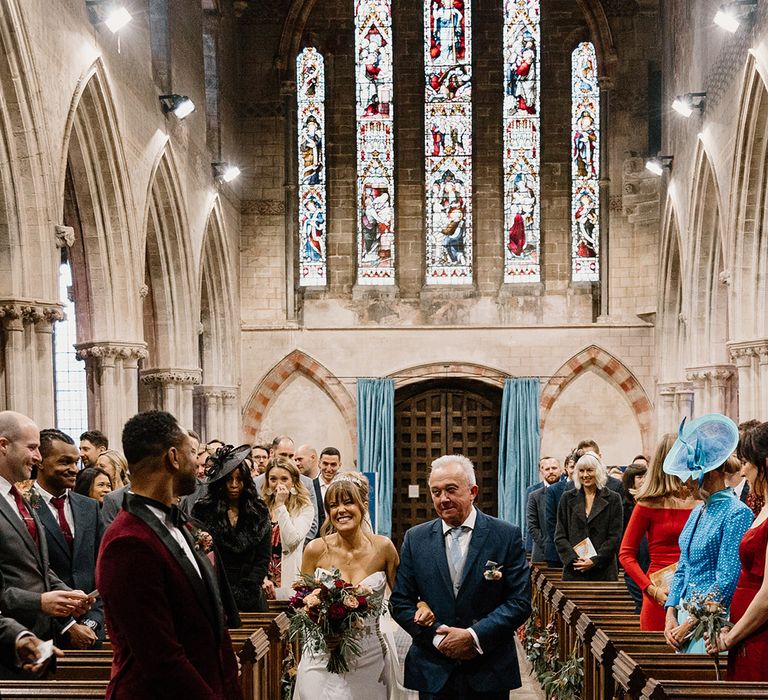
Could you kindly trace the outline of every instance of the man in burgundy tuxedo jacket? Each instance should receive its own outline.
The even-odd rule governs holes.
[[[97,585],[103,599],[107,625],[115,656],[106,700],[177,700],[241,700],[237,665],[227,628],[215,575],[207,559],[196,551],[193,539],[174,501],[195,489],[196,455],[188,434],[169,413],[148,410],[133,417],[125,424],[122,440],[131,475],[131,492],[126,494],[124,506],[102,540],[97,569]]]

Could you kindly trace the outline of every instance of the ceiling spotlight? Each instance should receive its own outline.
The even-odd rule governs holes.
[[[739,0],[721,5],[714,18],[714,23],[731,33],[735,33],[741,25],[741,21],[751,12],[756,8],[757,0]]]
[[[227,162],[217,162],[212,164],[214,175],[216,179],[222,182],[230,182],[238,177],[241,173],[240,168]]]
[[[672,169],[673,156],[667,156],[663,155],[652,158],[646,159],[645,166],[647,170],[657,176],[662,176],[665,169],[670,170]]]
[[[189,97],[176,94],[169,94],[158,97],[165,113],[172,112],[180,120],[185,118],[195,110],[195,105]]]
[[[102,21],[112,33],[117,33],[132,21],[132,15],[121,3],[110,0],[86,0],[86,6],[92,11],[92,21],[97,22]]]
[[[692,92],[675,97],[672,106],[674,110],[686,118],[690,117],[694,109],[703,110],[706,92]]]

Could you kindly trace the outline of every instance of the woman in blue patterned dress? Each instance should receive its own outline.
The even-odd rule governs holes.
[[[693,595],[713,594],[727,609],[734,593],[741,569],[738,553],[739,543],[753,521],[753,513],[725,484],[726,474],[740,468],[739,462],[732,454],[738,442],[738,428],[730,419],[719,414],[710,414],[700,417],[686,426],[684,421],[680,428],[679,436],[664,462],[664,472],[678,476],[687,483],[693,495],[705,502],[692,511],[680,536],[680,558],[666,601],[665,638],[672,647],[683,653],[705,653],[704,640],[689,640],[688,636],[697,623],[681,605]]]

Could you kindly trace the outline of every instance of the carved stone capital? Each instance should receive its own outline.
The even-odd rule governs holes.
[[[238,393],[238,388],[229,386],[205,385],[199,385],[194,388],[194,395],[206,401],[214,400],[231,401],[237,399]]]
[[[718,384],[723,383],[732,377],[735,373],[735,369],[733,365],[714,364],[705,366],[686,368],[686,377],[689,381],[698,382],[710,381]]]
[[[145,343],[124,343],[113,341],[106,341],[102,342],[94,341],[90,341],[84,343],[76,344],[75,348],[78,359],[85,360],[95,360],[102,363],[113,362],[118,359],[123,360],[133,360],[137,361],[145,359],[148,357],[147,347]]]
[[[5,299],[0,301],[0,318],[4,321],[14,321],[19,320],[25,324],[36,324],[42,322],[52,323],[65,319],[64,306],[58,302],[41,302],[36,300],[22,299]]]
[[[164,386],[172,384],[187,385],[199,385],[202,380],[202,370],[198,368],[170,368],[156,369],[143,370],[140,373],[140,382],[145,385],[157,385]]]
[[[730,343],[728,345],[728,349],[731,359],[735,362],[737,366],[742,368],[747,367],[751,364],[752,358],[759,357],[760,364],[768,364],[768,338],[762,338],[753,340]]]

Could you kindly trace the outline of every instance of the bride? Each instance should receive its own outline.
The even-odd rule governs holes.
[[[374,594],[383,597],[387,586],[392,589],[400,557],[390,539],[371,532],[368,516],[368,484],[366,478],[354,472],[346,472],[329,485],[325,497],[325,506],[328,517],[321,531],[321,537],[313,541],[305,548],[302,563],[302,573],[315,575],[336,568],[343,579],[356,585],[364,584],[373,590]],[[363,697],[367,700],[391,700],[397,693],[396,675],[398,666],[397,655],[394,645],[382,635],[378,619],[368,619],[360,639],[361,656],[349,660],[350,671],[345,674],[332,674],[327,671],[328,654],[315,655],[305,647],[297,671],[293,700],[355,700]],[[426,603],[420,602],[414,621],[422,625],[431,625],[435,617]]]

